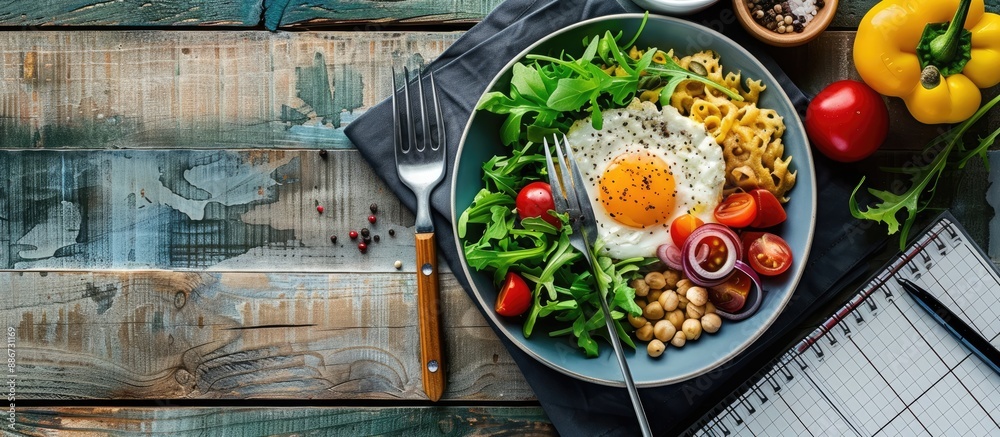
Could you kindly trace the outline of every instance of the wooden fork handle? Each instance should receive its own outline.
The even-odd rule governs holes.
[[[424,391],[431,401],[438,401],[442,395],[446,386],[445,371],[441,344],[440,307],[438,272],[435,237],[433,232],[415,234],[416,251],[417,291],[420,343],[421,363]]]

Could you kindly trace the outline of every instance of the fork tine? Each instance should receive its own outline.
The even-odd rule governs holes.
[[[422,72],[419,68],[417,71],[417,82],[419,97],[420,113],[422,129],[422,140],[417,150],[420,151],[428,150],[428,143],[431,141],[429,121],[427,117],[426,100],[422,85],[422,80],[421,78]]]
[[[400,117],[396,95],[398,91],[397,88],[395,68],[394,70],[394,66],[391,70],[392,92],[391,97],[393,120],[393,128],[394,132],[393,136],[394,142],[394,150],[398,153],[402,147],[402,135],[400,127]]]
[[[443,119],[443,115],[438,100],[436,87],[433,72],[430,72],[429,75],[435,115],[435,125],[437,126],[438,134],[438,142],[436,150],[447,146],[446,139],[446,131],[443,127],[441,122]]]
[[[570,172],[568,175],[574,188],[574,193],[586,192],[581,189],[585,186],[582,178],[582,174],[579,169],[576,161],[572,153],[571,147],[569,146],[568,139],[565,134],[562,134],[562,142],[570,168]],[[577,197],[578,201],[578,207],[582,208],[590,208],[589,199],[581,198]]]
[[[554,136],[554,140],[556,152],[558,158],[559,168],[561,172],[562,186],[567,203],[567,207],[575,212],[579,211],[579,201],[575,189],[575,181],[571,172],[567,166],[566,160],[568,159],[567,153],[568,145],[561,144],[558,138]]]
[[[404,148],[401,147],[401,152],[406,153],[415,147],[416,142],[415,129],[413,125],[413,119],[411,113],[411,108],[409,95],[410,95],[408,86],[409,78],[409,72],[405,66],[403,69],[404,73],[403,84],[406,120],[407,134],[408,142]]]
[[[549,175],[550,187],[553,194],[554,205],[557,212],[564,213],[567,211],[566,196],[561,179],[561,175],[556,171],[547,138],[543,138],[543,145],[545,153],[547,169]]]

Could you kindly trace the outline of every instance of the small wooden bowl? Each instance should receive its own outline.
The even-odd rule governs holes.
[[[781,34],[770,30],[756,22],[751,15],[751,11],[746,0],[733,0],[733,5],[742,26],[754,37],[770,45],[781,47],[788,47],[802,45],[815,38],[826,29],[834,17],[838,4],[838,0],[826,0],[825,5],[804,28],[803,32],[794,32]]]

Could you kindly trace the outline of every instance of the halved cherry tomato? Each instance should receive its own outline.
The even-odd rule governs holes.
[[[780,237],[774,234],[768,233],[762,233],[760,236],[752,241],[747,249],[748,254],[747,263],[757,272],[763,275],[772,276],[778,275],[786,271],[791,265],[793,260],[793,256],[790,248],[786,242]]]
[[[495,304],[495,311],[502,316],[511,317],[520,315],[527,311],[531,304],[531,292],[526,282],[520,276],[513,272],[508,272]]]
[[[705,223],[699,218],[691,214],[686,214],[676,217],[671,224],[669,233],[676,248],[681,248],[689,235],[697,228],[703,225]]]
[[[756,217],[749,226],[756,228],[766,228],[777,225],[785,221],[787,216],[783,208],[777,198],[769,191],[765,189],[754,189],[749,194],[756,200],[757,210]]]
[[[729,227],[740,228],[748,226],[755,220],[757,213],[757,207],[755,198],[749,194],[740,192],[731,194],[718,205],[714,212],[715,217],[718,222]]]
[[[736,313],[744,306],[751,287],[752,282],[746,274],[740,271],[735,271],[733,275],[725,282],[717,286],[709,288],[708,293],[710,301],[719,309],[731,313]]]
[[[522,220],[530,217],[540,217],[547,222],[558,228],[561,226],[560,220],[548,212],[555,209],[550,184],[543,182],[537,181],[528,184],[519,191],[516,200],[516,207],[519,215]]]

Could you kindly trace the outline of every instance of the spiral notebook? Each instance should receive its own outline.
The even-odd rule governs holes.
[[[1000,276],[995,266],[950,214],[944,213],[898,258],[891,262],[821,325],[790,348],[694,424],[685,434],[698,436],[847,435],[870,436],[1000,435],[1000,376],[951,336],[897,284],[895,277],[907,277],[926,289],[981,333],[995,346],[1000,346]]]

